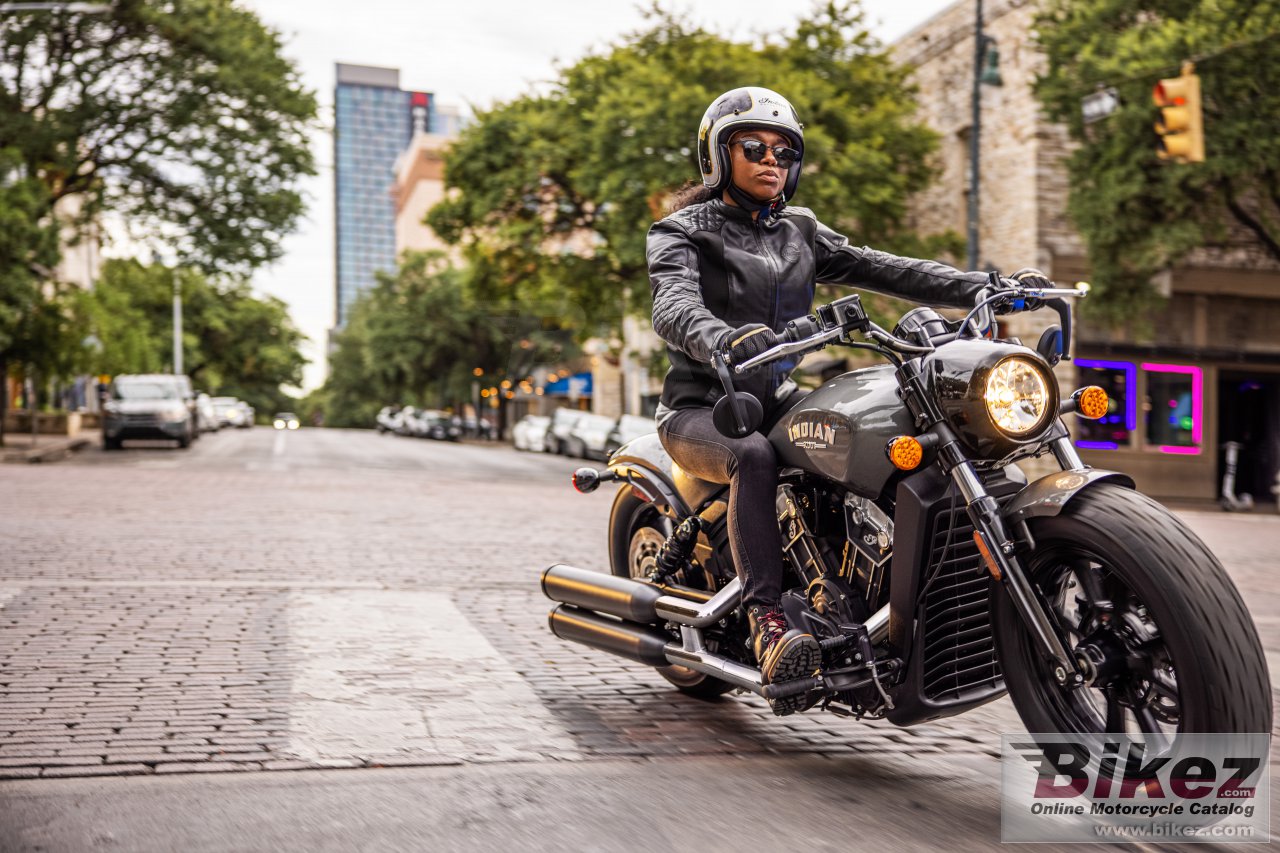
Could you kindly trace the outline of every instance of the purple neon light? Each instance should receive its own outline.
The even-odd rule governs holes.
[[[1077,367],[1121,370],[1125,372],[1126,382],[1126,407],[1125,418],[1126,428],[1132,432],[1137,429],[1136,398],[1136,377],[1137,369],[1135,364],[1131,362],[1083,359],[1076,359]],[[1081,448],[1085,445],[1077,443]]]
[[[1192,438],[1194,443],[1199,446],[1202,442],[1203,428],[1202,417],[1203,373],[1201,368],[1190,366],[1152,363],[1142,363],[1143,369],[1152,372],[1187,374],[1192,375],[1192,395],[1193,399],[1192,424]],[[1181,453],[1200,453],[1199,447],[1191,448],[1160,447],[1162,452]]]
[[[1082,449],[1105,450],[1117,450],[1120,446],[1114,442],[1086,441],[1081,440],[1076,442],[1076,446]]]

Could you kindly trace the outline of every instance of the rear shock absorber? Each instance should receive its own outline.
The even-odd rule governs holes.
[[[662,545],[655,559],[655,566],[650,575],[649,580],[656,584],[665,584],[670,577],[689,565],[700,533],[703,529],[705,523],[701,517],[695,515],[687,518],[679,524]]]

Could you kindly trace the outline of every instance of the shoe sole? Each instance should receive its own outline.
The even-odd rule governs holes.
[[[810,635],[804,635],[787,641],[780,649],[768,683],[778,683],[810,676],[821,666],[821,650],[816,640]],[[807,695],[803,694],[772,700],[770,705],[775,715],[788,715],[804,709],[807,703]]]

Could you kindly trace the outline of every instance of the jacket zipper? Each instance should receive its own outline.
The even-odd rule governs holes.
[[[752,219],[753,233],[771,274],[773,293],[773,303],[769,326],[771,330],[776,326],[780,303],[780,288],[778,268],[762,237],[762,231],[758,219]],[[770,399],[780,383],[777,381],[779,372],[776,365],[770,365],[769,382]],[[772,400],[762,401],[767,406]]]

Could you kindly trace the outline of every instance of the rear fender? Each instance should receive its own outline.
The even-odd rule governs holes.
[[[1109,470],[1088,468],[1061,471],[1047,475],[1029,484],[1005,505],[1002,514],[1007,521],[1017,524],[1032,518],[1057,516],[1076,495],[1100,482],[1107,481],[1133,489],[1137,485],[1129,475]]]
[[[640,498],[652,503],[661,511],[678,519],[682,519],[692,513],[674,485],[672,461],[655,434],[649,434],[636,439],[622,446],[609,460],[608,467],[618,475],[622,481],[630,484]]]

